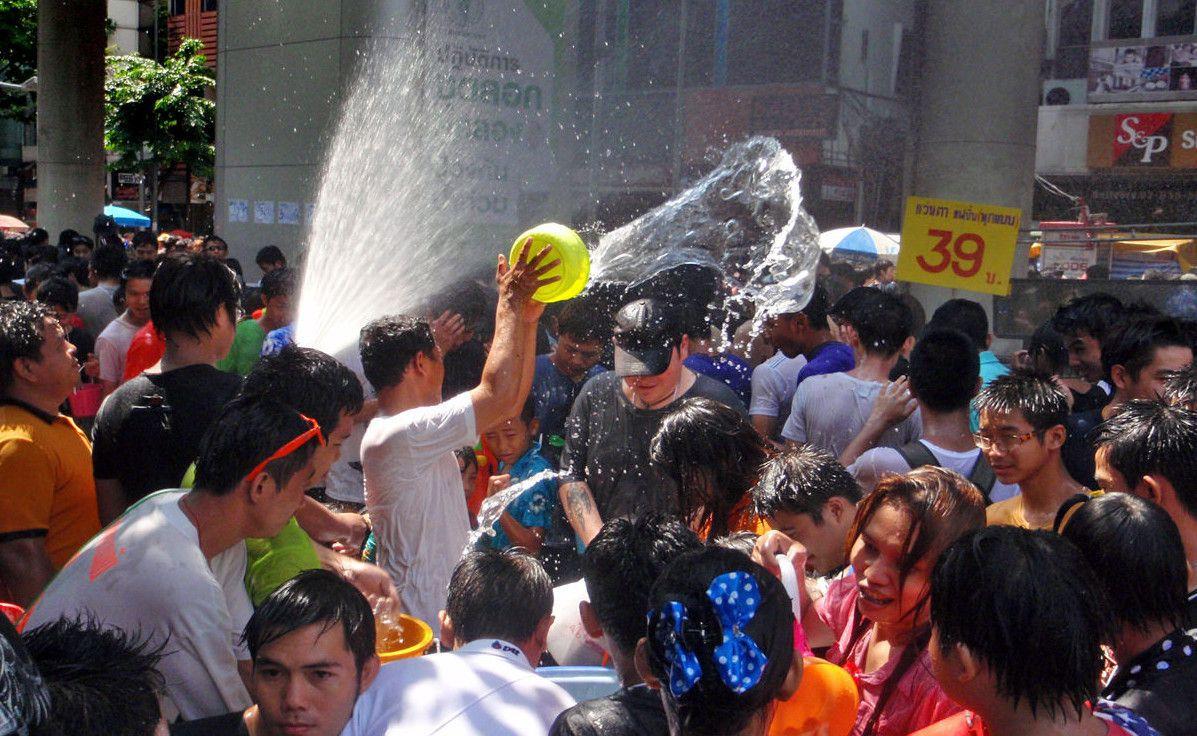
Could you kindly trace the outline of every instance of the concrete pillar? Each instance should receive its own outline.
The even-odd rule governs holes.
[[[62,229],[71,228],[90,234],[95,216],[101,213],[104,203],[103,91],[106,5],[102,0],[38,0],[37,178],[38,224],[49,231],[52,241]]]
[[[916,136],[911,194],[1021,208],[1024,228],[1030,219],[1033,191],[1040,66],[1045,32],[1045,3],[1041,0],[924,0],[923,45],[916,114]],[[917,285],[912,289],[929,311],[955,295],[952,290]],[[974,299],[990,307],[991,298],[972,292],[960,292],[959,296]],[[1025,253],[1017,254],[1014,274],[1025,272]]]

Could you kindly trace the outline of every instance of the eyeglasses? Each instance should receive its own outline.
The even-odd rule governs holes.
[[[301,418],[309,424],[310,428],[284,445],[256,466],[247,474],[246,479],[251,481],[264,471],[267,465],[276,460],[281,459],[291,454],[315,437],[321,447],[327,443],[317,421],[299,413]]]
[[[1004,452],[1019,446],[1040,433],[1033,430],[1025,433],[1003,433],[995,435],[989,435],[979,432],[971,434],[975,443],[980,449],[985,450],[996,448]]]

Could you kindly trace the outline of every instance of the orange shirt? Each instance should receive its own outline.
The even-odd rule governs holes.
[[[47,552],[55,568],[60,568],[100,529],[89,441],[71,419],[61,414],[50,415],[22,403],[6,400],[0,407],[0,541],[32,537],[44,537]]]

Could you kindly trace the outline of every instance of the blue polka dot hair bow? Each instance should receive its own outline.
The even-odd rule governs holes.
[[[688,619],[685,605],[676,601],[666,602],[659,611],[657,625],[661,628],[659,639],[665,642],[664,658],[669,663],[669,688],[674,697],[680,697],[690,690],[701,678],[701,667],[696,654],[687,647],[685,636]]]
[[[744,693],[760,681],[767,659],[756,643],[741,630],[754,616],[760,605],[760,589],[753,576],[742,572],[731,572],[719,576],[713,580],[706,593],[712,604],[722,630],[722,641],[713,651],[716,668],[721,679],[733,692]],[[664,643],[664,658],[669,665],[669,688],[674,697],[681,697],[701,679],[702,669],[698,658],[687,642],[687,630],[692,629],[686,608],[681,602],[670,601],[650,615],[650,625],[657,627],[657,639]],[[690,632],[706,639],[706,631],[697,630]]]
[[[722,627],[722,643],[715,648],[714,657],[717,669],[722,680],[733,692],[742,693],[756,685],[761,679],[767,658],[753,639],[742,630],[754,617],[760,605],[761,593],[758,583],[750,574],[743,572],[729,572],[715,578],[706,592]]]

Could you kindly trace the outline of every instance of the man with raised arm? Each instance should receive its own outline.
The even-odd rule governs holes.
[[[439,629],[437,615],[445,607],[449,578],[467,540],[470,524],[454,449],[475,443],[480,434],[518,411],[529,392],[534,372],[536,328],[545,306],[531,298],[537,289],[558,279],[545,277],[560,261],[548,261],[548,250],[532,255],[530,238],[514,265],[500,257],[497,273],[499,292],[494,339],[479,386],[445,401],[440,400],[445,372],[442,352],[435,342],[429,321],[417,317],[383,316],[363,327],[359,342],[364,373],[377,392],[378,413],[366,430],[361,451],[367,509],[373,522],[377,545],[377,562],[392,575],[405,611]]]

